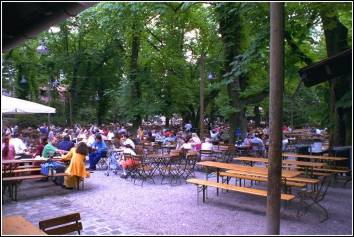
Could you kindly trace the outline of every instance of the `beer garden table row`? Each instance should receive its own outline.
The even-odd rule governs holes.
[[[227,170],[238,171],[246,172],[254,174],[261,175],[267,178],[268,176],[268,168],[264,167],[258,167],[244,166],[237,164],[225,163],[221,162],[209,161],[201,161],[203,162],[198,162],[197,165],[204,166],[206,170],[206,179],[208,179],[208,168],[216,169],[217,182],[219,182],[220,173],[221,169]],[[296,177],[302,174],[303,173],[299,171],[283,170],[282,173],[282,177],[283,179]],[[217,188],[217,193],[218,195],[219,191]]]

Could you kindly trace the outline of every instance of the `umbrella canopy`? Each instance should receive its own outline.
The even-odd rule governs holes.
[[[20,114],[41,113],[55,113],[56,109],[51,107],[36,103],[33,102],[20,99],[6,96],[2,95],[1,102],[1,112],[5,114]]]

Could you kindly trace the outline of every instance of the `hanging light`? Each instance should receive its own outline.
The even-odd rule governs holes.
[[[26,84],[27,82],[27,80],[26,80],[24,75],[22,75],[20,83],[22,84]]]
[[[44,40],[42,38],[40,45],[36,48],[38,49],[36,49],[39,54],[46,55],[50,52],[49,51]]]
[[[208,80],[214,80],[215,78],[214,73],[213,72],[209,72],[208,76]]]

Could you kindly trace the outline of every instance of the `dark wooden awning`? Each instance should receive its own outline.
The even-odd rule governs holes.
[[[10,49],[22,42],[33,37],[52,26],[57,24],[69,17],[76,15],[83,10],[96,4],[98,2],[2,2],[2,50],[5,51]]]
[[[300,69],[299,74],[305,86],[310,87],[325,81],[331,80],[344,75],[351,74],[352,70],[352,49],[347,49],[337,54],[306,67]]]

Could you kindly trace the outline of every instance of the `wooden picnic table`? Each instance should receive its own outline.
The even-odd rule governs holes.
[[[3,224],[2,235],[47,235],[46,233],[37,227],[20,215],[15,215],[17,216],[7,216],[3,217]]]
[[[287,165],[284,167],[291,168],[291,166],[297,166],[304,167],[305,175],[308,176],[308,175],[312,177],[313,175],[314,168],[323,168],[327,167],[327,163],[317,162],[295,161],[297,160],[282,160],[282,165]],[[269,160],[264,158],[244,157],[238,157],[233,159],[241,161],[246,161],[251,162],[251,167],[253,164],[253,162],[261,162],[266,164],[270,161]]]
[[[45,158],[40,158],[42,159],[25,159],[9,160],[2,160],[2,164],[11,164],[26,163],[43,162],[45,162],[49,159]],[[53,158],[50,160],[55,161],[59,161],[62,159],[58,157],[57,158]]]
[[[15,168],[16,170],[17,165],[23,163],[42,163],[47,161],[49,159],[43,158],[39,159],[29,159],[11,160],[3,160],[1,161],[2,165],[3,173],[7,175],[12,175],[12,174]],[[58,157],[50,159],[53,161],[61,161],[61,158]]]
[[[256,167],[244,166],[236,164],[227,163],[210,161],[201,161],[203,162],[198,162],[197,165],[205,166],[207,170],[208,167],[212,168],[216,168],[217,178],[217,182],[219,182],[220,171],[221,169],[230,170],[242,171],[247,172],[254,173],[267,176],[268,174],[268,168],[264,167]],[[303,172],[297,171],[283,170],[282,173],[282,177],[285,178],[292,178],[300,175]],[[206,172],[206,179],[208,179],[208,172]],[[218,188],[217,190],[217,196],[218,194]]]

